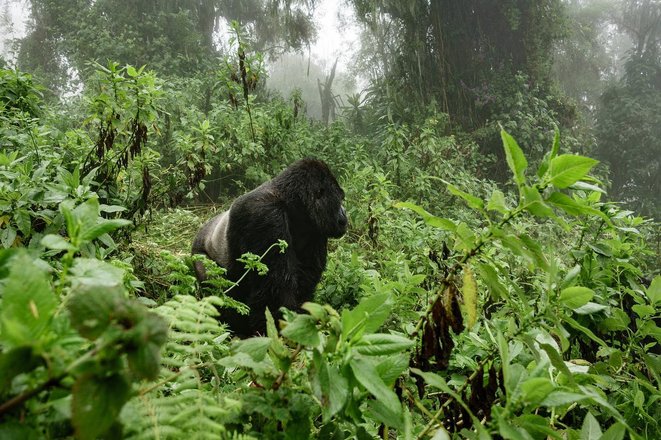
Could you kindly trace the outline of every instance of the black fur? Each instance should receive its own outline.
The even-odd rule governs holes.
[[[284,255],[276,248],[272,249],[262,261],[269,267],[268,275],[260,276],[253,271],[228,293],[250,307],[250,315],[242,316],[230,310],[223,310],[221,318],[238,336],[248,336],[266,331],[264,312],[266,307],[277,317],[279,308],[283,306],[296,311],[303,302],[310,300],[326,264],[328,238],[339,238],[346,232],[347,218],[343,205],[344,192],[325,163],[314,159],[303,159],[294,163],[273,179],[236,199],[228,210],[213,218],[203,225],[194,240],[192,250],[193,254],[204,254],[226,269],[228,279],[237,281],[245,272],[244,265],[235,260],[248,251],[261,256],[273,243],[281,239],[289,243]],[[198,263],[195,268],[200,282],[207,278],[202,265]]]

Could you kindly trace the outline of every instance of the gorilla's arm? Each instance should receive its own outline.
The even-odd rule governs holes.
[[[229,213],[229,254],[234,260],[229,264],[231,268],[228,274],[231,279],[237,280],[245,271],[243,264],[235,260],[247,251],[261,256],[268,248],[279,240],[287,241],[288,246],[283,255],[277,247],[272,248],[261,261],[268,266],[268,273],[262,277],[255,272],[251,273],[236,287],[237,293],[236,298],[252,308],[259,309],[267,305],[274,314],[281,305],[294,310],[297,306],[296,294],[298,290],[299,266],[293,242],[293,236],[284,204],[270,190],[248,194],[236,200]],[[250,296],[245,297],[245,291]],[[260,321],[265,318],[260,316]]]

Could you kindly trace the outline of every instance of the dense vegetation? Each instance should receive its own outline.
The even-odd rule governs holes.
[[[659,145],[659,80],[659,32],[650,34],[628,60],[623,81],[604,89],[599,110],[580,115],[572,101],[554,87],[549,53],[569,22],[560,1],[545,1],[532,8],[510,0],[485,12],[485,2],[414,2],[402,10],[397,2],[350,1],[368,31],[365,39],[388,38],[391,43],[370,54],[375,73],[365,100],[354,96],[336,121],[327,125],[307,119],[298,93],[283,99],[265,89],[263,57],[253,49],[275,40],[296,47],[312,36],[303,7],[309,2],[263,2],[263,14],[228,1],[223,9],[210,0],[192,8],[185,2],[160,1],[139,16],[155,16],[149,27],[137,27],[126,1],[31,2],[37,18],[21,49],[25,69],[0,69],[0,406],[0,438],[98,438],[371,439],[376,438],[639,439],[661,437],[661,284],[658,224],[618,203],[620,199],[652,216],[658,213]],[[213,288],[199,288],[193,275],[189,244],[201,223],[232,200],[303,156],[316,156],[331,165],[345,191],[350,232],[334,244],[314,302],[276,323],[268,313],[266,335],[237,341],[217,319],[217,307],[243,307],[222,293],[231,288],[218,268],[208,267],[219,280]],[[233,24],[229,50],[221,55],[211,42],[214,15],[242,20]],[[69,67],[78,73],[82,91],[65,98],[57,93],[67,88]],[[608,173],[590,153],[627,167]],[[258,256],[246,255],[246,270],[265,270]],[[181,33],[153,39],[175,20]],[[94,33],[104,19],[116,26],[114,33]],[[647,1],[627,14],[659,12]],[[490,26],[476,26],[477,13],[493,17]],[[627,141],[630,149],[617,150],[615,140]],[[47,41],[55,50],[40,52]]]

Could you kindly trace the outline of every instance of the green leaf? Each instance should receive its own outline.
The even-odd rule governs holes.
[[[582,204],[563,193],[557,192],[553,192],[547,199],[548,202],[561,209],[568,214],[574,216],[588,215],[601,216],[606,215],[594,208]]]
[[[552,345],[544,343],[540,343],[540,348],[542,348],[547,354],[551,363],[557,370],[565,375],[569,383],[575,384],[575,381],[573,375],[565,363],[560,354]]]
[[[17,231],[13,227],[9,226],[5,226],[0,233],[0,240],[4,248],[8,248],[12,247],[16,239],[17,235]]]
[[[314,362],[315,368],[312,381],[314,394],[321,403],[323,420],[327,422],[343,408],[349,395],[349,384],[347,378],[341,374],[336,366],[328,364],[321,354],[315,352]]]
[[[234,342],[231,349],[232,354],[241,353],[247,354],[253,359],[258,362],[263,361],[271,345],[271,338],[267,337],[253,337],[247,339]]]
[[[609,347],[602,339],[597,336],[589,329],[583,326],[576,321],[572,317],[566,316],[562,319],[575,329],[580,331],[603,347]]]
[[[37,346],[45,334],[50,331],[50,322],[58,304],[56,297],[51,288],[46,274],[41,267],[36,265],[26,252],[20,252],[8,261],[9,273],[4,285],[0,285],[0,297],[2,301],[0,309],[0,340],[6,348],[21,346]]]
[[[496,301],[507,298],[509,296],[506,288],[501,282],[495,269],[489,264],[484,263],[478,264],[478,271],[482,279],[486,284],[491,294],[492,299]]]
[[[130,396],[130,384],[123,375],[115,373],[103,378],[90,375],[82,375],[73,386],[72,412],[71,421],[74,428],[76,438],[84,440],[93,440],[105,433],[115,421],[121,409]]]
[[[515,182],[519,185],[523,185],[525,181],[524,172],[528,164],[523,152],[514,138],[505,131],[501,129],[501,136],[508,166],[513,173]]]
[[[104,261],[93,258],[76,258],[70,272],[70,276],[72,286],[75,290],[81,285],[119,287],[123,289],[125,270]]]
[[[550,159],[552,159],[556,157],[559,151],[560,145],[560,132],[557,127],[554,131],[554,138],[551,151],[550,154]]]
[[[533,215],[540,217],[555,217],[553,210],[548,206],[542,198],[537,188],[525,186],[521,189],[525,204],[524,208]]]
[[[35,356],[31,347],[22,346],[14,348],[0,354],[0,397],[8,390],[10,385],[15,377],[20,374],[29,372],[33,370],[44,363],[41,358]]]
[[[17,226],[24,236],[28,236],[30,233],[32,228],[31,223],[31,219],[30,214],[27,210],[23,209],[16,209],[13,216]]]
[[[456,228],[456,224],[451,220],[434,216],[425,210],[421,207],[410,202],[400,202],[393,205],[397,208],[404,209],[408,209],[414,212],[420,216],[426,224],[432,227],[444,230],[450,231],[454,231]]]
[[[449,183],[446,183],[447,188],[452,194],[461,198],[467,202],[468,206],[475,210],[482,211],[484,210],[484,202],[479,198],[470,194],[459,189],[455,186]]]
[[[83,241],[91,241],[99,237],[104,234],[111,232],[121,227],[131,225],[132,223],[131,221],[123,219],[113,219],[109,220],[103,219],[99,219],[97,224],[88,226],[84,228],[81,232],[80,237]]]
[[[80,335],[90,340],[96,340],[109,326],[117,308],[125,301],[122,288],[119,286],[95,285],[81,285],[68,297],[66,305],[69,311],[72,326],[78,331]]]
[[[392,299],[389,294],[379,294],[365,298],[352,310],[342,310],[342,336],[346,339],[358,339],[365,333],[372,333],[379,329],[384,322],[389,317],[392,306]]]
[[[45,247],[49,249],[60,250],[70,250],[74,251],[78,249],[63,237],[59,235],[52,234],[48,234],[43,237],[40,243]]]
[[[554,384],[547,377],[532,377],[524,381],[521,385],[521,397],[529,404],[536,405],[547,397],[555,388]]]
[[[287,338],[302,345],[314,347],[318,346],[320,342],[319,330],[317,328],[315,318],[309,315],[297,315],[295,319],[286,326],[281,332],[282,336]]]
[[[139,378],[143,379],[152,380],[156,379],[160,370],[160,354],[161,348],[167,339],[168,325],[165,320],[155,313],[147,312],[141,318],[137,324],[132,330],[130,348],[127,352],[127,356],[131,372]]]
[[[626,428],[622,423],[617,422],[610,426],[603,434],[598,440],[622,440],[624,437],[626,432]]]
[[[549,172],[550,178],[550,183],[557,188],[566,188],[583,179],[598,162],[598,161],[587,157],[575,155],[566,154],[555,157],[551,160]]]
[[[390,411],[394,414],[401,414],[401,406],[398,398],[394,391],[388,387],[379,375],[377,370],[374,364],[361,358],[355,357],[350,360],[350,367],[356,380],[371,394]]]
[[[540,404],[540,406],[553,407],[557,407],[578,402],[588,399],[590,397],[583,394],[581,394],[563,391],[554,391],[547,396]]]
[[[301,307],[302,309],[307,311],[315,320],[320,321],[325,321],[328,316],[328,312],[323,305],[311,302],[305,302]]]
[[[496,188],[492,193],[490,198],[487,204],[487,208],[488,210],[500,212],[500,213],[505,215],[510,211],[506,204],[504,193]]]
[[[652,304],[656,304],[661,302],[661,276],[656,276],[652,281],[650,285],[646,291],[647,296]]]
[[[602,432],[598,422],[592,414],[588,411],[583,422],[581,430],[581,440],[598,440],[602,436]]]
[[[467,263],[463,268],[462,296],[464,303],[464,309],[467,317],[466,324],[467,328],[470,330],[477,320],[477,285],[470,267]]]
[[[402,336],[391,334],[383,334],[379,333],[365,335],[354,344],[354,349],[359,353],[364,355],[373,356],[389,355],[405,351],[414,345],[414,341]]]
[[[138,72],[137,71],[133,66],[129,65],[126,66],[126,71],[129,76],[134,78],[138,76]]]
[[[588,303],[594,296],[594,291],[586,287],[575,286],[563,289],[560,294],[560,302],[566,307],[571,309],[575,309],[580,307]]]
[[[522,429],[514,426],[510,424],[508,419],[502,415],[498,419],[499,432],[502,437],[507,440],[532,440],[532,437],[526,432]]]

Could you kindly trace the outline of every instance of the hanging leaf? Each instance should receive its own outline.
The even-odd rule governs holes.
[[[462,292],[465,310],[467,317],[466,327],[470,330],[477,320],[477,286],[470,266],[466,265],[463,269],[463,284]]]
[[[524,172],[528,164],[524,154],[515,139],[504,130],[501,129],[501,136],[508,166],[513,173],[515,182],[519,185],[523,185],[525,181]]]

